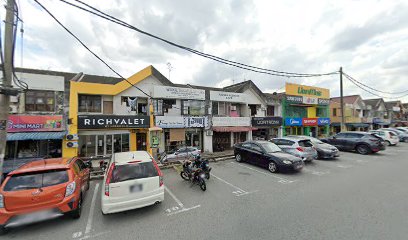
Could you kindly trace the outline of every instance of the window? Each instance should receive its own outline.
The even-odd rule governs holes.
[[[261,152],[262,152],[262,151],[261,147],[255,144],[251,144],[251,148],[256,151]]]
[[[144,178],[154,177],[158,176],[158,173],[153,163],[151,162],[141,162],[143,163],[131,164],[123,165],[119,165],[115,166],[115,167],[112,174],[112,183],[122,182],[125,181]]]
[[[176,105],[176,100],[174,99],[166,99],[162,100],[163,102],[163,107],[162,105],[163,111],[164,113],[168,113],[168,110],[173,108],[173,105]]]
[[[102,111],[102,97],[99,95],[79,95],[79,112],[94,112],[101,113]]]
[[[52,91],[46,91],[28,90],[25,95],[25,110],[28,111],[40,111],[51,112],[55,111],[55,93]]]
[[[346,138],[346,133],[338,133],[340,134],[336,134],[335,137],[338,138]]]
[[[347,133],[346,136],[346,138],[361,138],[364,136],[362,134],[352,133]]]
[[[182,102],[182,114],[185,115],[191,115],[200,116],[205,115],[205,101],[189,100],[185,100],[183,101]]]
[[[215,115],[219,115],[218,112],[218,102],[214,102],[213,100],[212,105],[212,115],[217,116]]]
[[[246,148],[250,148],[251,146],[251,144],[249,143],[244,143],[243,142],[242,147]]]
[[[298,142],[299,146],[304,147],[313,147],[313,145],[310,140],[303,140]]]
[[[333,108],[333,116],[337,116],[337,109],[335,108]]]
[[[274,116],[275,106],[267,106],[267,116]]]
[[[251,116],[255,116],[257,112],[257,106],[255,105],[248,105],[250,109],[250,112]]]
[[[16,191],[21,190],[36,189],[45,187],[52,186],[68,182],[69,178],[66,170],[53,170],[44,172],[27,173],[23,174],[13,175],[6,184],[3,191]]]

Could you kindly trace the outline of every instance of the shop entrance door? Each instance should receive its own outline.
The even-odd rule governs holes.
[[[137,133],[136,136],[136,140],[137,144],[136,147],[138,151],[146,151],[147,149],[146,137],[146,133]]]

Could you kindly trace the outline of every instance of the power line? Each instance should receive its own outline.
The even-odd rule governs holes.
[[[138,87],[134,85],[134,84],[130,82],[119,73],[115,70],[107,63],[100,57],[88,47],[73,33],[58,20],[48,9],[39,2],[37,0],[33,0],[42,8],[66,31],[73,37],[86,49],[99,60],[113,72],[132,86],[137,89],[150,98],[152,98],[152,96],[151,96]]]
[[[408,94],[402,95],[403,96],[393,97],[385,97],[375,93],[372,91],[366,89],[357,82],[354,81],[354,79],[345,74],[343,74],[347,79],[351,81],[354,85],[363,90],[366,92],[367,92],[373,95],[381,98],[392,99],[398,99],[408,96]]]
[[[265,74],[276,76],[287,77],[289,76],[294,77],[318,77],[330,75],[338,74],[338,71],[327,73],[317,74],[301,73],[287,72],[261,68],[229,60],[209,54],[198,51],[175,43],[142,30],[131,25],[123,21],[101,11],[90,5],[83,2],[79,0],[74,0],[85,6],[93,10],[93,11],[69,2],[63,0],[59,0],[62,2],[105,19],[109,21],[128,28],[136,31],[143,34],[161,41],[173,46],[190,52],[197,55],[228,65],[255,72]]]
[[[348,77],[349,78],[353,79],[353,80],[361,85],[366,87],[374,91],[386,94],[394,95],[399,94],[407,93],[408,91],[408,90],[406,90],[399,92],[388,92],[376,89],[369,86],[359,81],[347,74],[343,72],[343,75]]]

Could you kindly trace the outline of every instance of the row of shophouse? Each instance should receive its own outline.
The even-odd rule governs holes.
[[[205,152],[211,152],[231,149],[235,143],[255,139],[270,139],[274,137],[289,135],[307,135],[319,137],[338,131],[337,127],[339,112],[336,98],[330,98],[330,91],[323,88],[287,83],[285,93],[264,93],[250,80],[222,88],[177,84],[170,81],[151,65],[125,80],[119,78],[51,71],[28,69],[17,69],[17,76],[28,84],[29,90],[11,99],[7,138],[6,159],[34,158],[38,157],[81,156],[87,157],[109,155],[115,152],[134,150],[148,150],[155,154],[184,146],[194,146]],[[398,117],[402,124],[405,108],[401,103],[393,103],[391,112],[387,110],[389,106],[382,100],[363,100],[358,96],[346,97],[345,117],[347,125],[351,128],[373,127],[392,124]]]

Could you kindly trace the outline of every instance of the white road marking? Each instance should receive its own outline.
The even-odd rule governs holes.
[[[73,232],[72,238],[77,238],[82,236],[82,232],[75,232],[74,234]]]
[[[248,192],[234,185],[219,177],[213,174],[211,175],[220,181],[234,188],[240,192],[238,193],[244,193]],[[232,192],[235,194],[238,194],[236,193]],[[235,192],[237,192],[236,190]]]
[[[201,206],[199,205],[197,205],[193,207],[189,208],[185,208],[183,203],[165,186],[164,187],[165,189],[175,201],[179,206],[176,206],[165,210],[165,211],[167,214],[167,216],[169,216],[180,213],[189,211],[197,208]]]
[[[182,202],[169,190],[165,185],[164,187],[165,189],[176,202],[182,209],[184,206]]]
[[[362,163],[367,163],[369,161],[367,160],[358,159],[357,162]]]
[[[239,163],[231,162],[245,168],[249,169],[256,172],[260,173],[264,175],[270,176],[279,180],[277,181],[280,183],[284,183],[284,184],[288,183],[292,183],[298,180],[290,180],[277,176],[273,175],[273,173],[268,173],[252,168]]]
[[[346,169],[349,168],[354,167],[351,165],[347,165],[337,164],[337,167]]]
[[[92,229],[93,218],[95,206],[96,197],[98,192],[99,187],[99,183],[97,183],[95,187],[94,192],[91,203],[90,212],[88,217],[87,224],[85,230],[85,235],[90,233]]]
[[[308,172],[314,175],[321,176],[325,175],[330,173],[330,171],[324,171],[324,172],[312,170],[307,168],[303,168],[302,172],[303,171]]]

